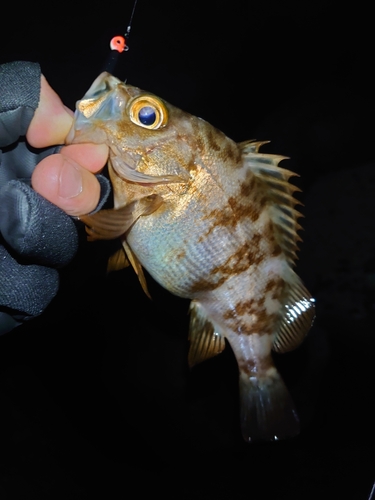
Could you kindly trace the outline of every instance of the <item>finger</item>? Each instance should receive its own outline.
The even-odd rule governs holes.
[[[70,215],[77,216],[92,212],[96,207],[99,201],[100,195],[100,184],[93,174],[72,159],[62,154],[55,154],[47,157],[40,162],[35,169],[32,176],[32,186],[38,193]]]
[[[41,81],[41,91],[39,104],[36,110],[26,135],[28,142],[34,147],[39,148],[64,143],[66,137],[71,127],[73,120],[73,112],[64,106],[60,98],[50,86],[42,74]]]
[[[97,144],[74,144],[65,146],[61,149],[61,153],[65,156],[70,158],[88,170],[95,173],[99,172],[103,168],[107,161],[108,157],[108,148],[105,144],[95,145]]]

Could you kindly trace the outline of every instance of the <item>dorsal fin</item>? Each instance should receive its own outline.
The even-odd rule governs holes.
[[[201,306],[197,301],[192,301],[190,305],[190,318],[189,337],[188,337],[190,344],[188,358],[188,363],[190,368],[197,364],[217,355],[223,351],[225,347],[225,340],[222,335],[215,331],[214,327],[204,314]]]
[[[289,265],[293,267],[297,258],[298,243],[301,239],[297,232],[302,228],[296,220],[303,215],[294,208],[298,204],[302,204],[293,195],[299,188],[290,183],[289,179],[297,174],[289,170],[279,167],[278,163],[288,157],[277,155],[259,153],[259,148],[267,142],[246,141],[239,144],[245,164],[251,169],[258,181],[263,186],[269,202],[269,213],[275,229],[276,239],[282,250]],[[315,315],[315,307],[314,300],[297,275],[290,269],[290,275],[286,282],[283,300],[284,308],[273,345],[273,350],[280,353],[287,352],[296,348],[303,340],[310,329]]]
[[[297,258],[296,253],[298,249],[298,243],[301,239],[298,234],[301,227],[296,220],[303,215],[295,209],[296,204],[302,204],[292,195],[297,191],[301,190],[289,182],[290,177],[299,175],[291,171],[280,167],[277,164],[288,157],[277,155],[260,153],[258,148],[269,141],[246,141],[239,144],[245,164],[250,168],[260,184],[264,186],[269,202],[270,217],[275,227],[275,231],[277,242],[280,246],[289,264],[293,266]]]

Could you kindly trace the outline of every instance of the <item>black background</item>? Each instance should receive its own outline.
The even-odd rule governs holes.
[[[360,318],[345,313],[331,314],[317,302],[317,320],[305,344],[295,352],[276,359],[299,410],[303,432],[294,440],[269,444],[246,445],[239,432],[236,364],[230,350],[190,372],[187,367],[188,301],[173,297],[148,278],[152,301],[144,295],[131,268],[106,277],[106,259],[116,245],[112,243],[87,243],[81,230],[81,247],[76,259],[61,274],[61,291],[42,316],[1,338],[0,393],[0,499],[73,499],[142,497],[149,494],[182,499],[330,499],[335,498],[368,499],[375,478],[373,454],[374,311]],[[263,150],[290,156],[288,167],[302,175],[296,182],[304,190],[299,199],[306,204],[306,229],[297,269],[311,291],[319,296],[318,272],[320,263],[309,250],[308,212],[314,212],[308,197],[316,182],[327,174],[337,174],[332,199],[340,192],[340,173],[364,165],[374,166],[374,49],[372,15],[365,3],[346,4],[323,1],[289,2],[282,1],[178,2],[139,0],[129,41],[130,49],[122,58],[116,75],[212,123],[236,141],[254,138],[272,141]],[[40,62],[44,75],[71,109],[105,65],[110,37],[125,32],[133,5],[131,1],[105,3],[50,5],[37,9],[35,5],[11,7],[1,21],[11,26],[10,32],[0,31],[0,62],[22,59]],[[361,243],[361,233],[351,233]],[[340,223],[331,230],[342,232]]]

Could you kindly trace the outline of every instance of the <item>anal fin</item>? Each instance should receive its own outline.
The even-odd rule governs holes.
[[[225,347],[225,340],[223,336],[215,330],[213,324],[209,321],[205,315],[201,305],[196,301],[192,301],[190,305],[190,315],[189,340],[190,344],[188,358],[188,364],[191,367],[210,358],[215,356],[223,351]]]

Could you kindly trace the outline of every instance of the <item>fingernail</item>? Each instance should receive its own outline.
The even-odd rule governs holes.
[[[68,199],[73,198],[79,195],[82,191],[82,176],[80,170],[77,165],[70,161],[65,159],[64,163],[61,170],[59,180],[59,196]]]

